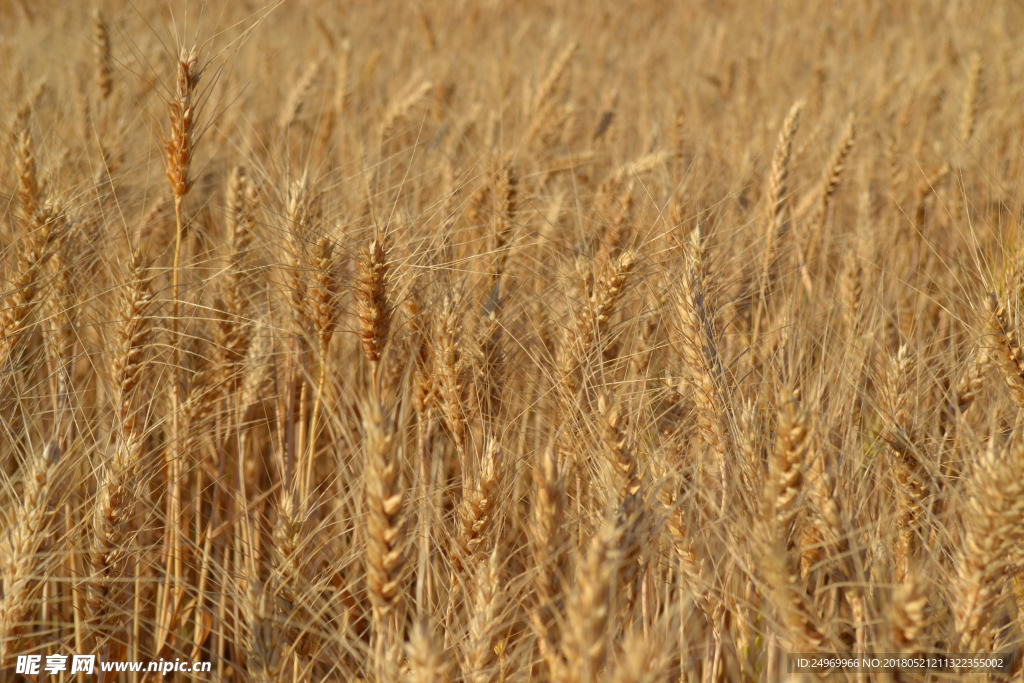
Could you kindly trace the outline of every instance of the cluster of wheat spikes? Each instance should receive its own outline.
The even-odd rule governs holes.
[[[1024,53],[1016,49],[1024,8],[1008,0],[815,3],[798,0],[697,3],[426,1],[397,8],[386,2],[117,3],[88,7],[54,1],[0,4],[0,138],[5,161],[0,171],[0,680],[13,680],[16,655],[94,653],[108,660],[212,661],[211,674],[173,674],[174,681],[557,682],[775,682],[788,676],[790,654],[1017,653],[1013,676],[1024,663],[1024,243]],[[849,673],[850,682],[925,680],[908,671]],[[154,678],[125,672],[101,678],[136,683]]]

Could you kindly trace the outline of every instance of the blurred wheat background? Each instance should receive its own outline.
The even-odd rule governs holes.
[[[1,5],[0,326],[0,678],[13,681],[15,655],[93,653],[106,660],[210,660],[213,681],[630,682],[788,681],[788,653],[1022,653],[1024,547],[1024,359],[1018,322],[1024,285],[1024,53],[1018,48],[1024,9],[1014,1],[589,2],[478,0],[379,2],[60,3],[13,0]],[[850,682],[926,680],[919,672],[848,673]],[[101,681],[156,680],[122,672]]]

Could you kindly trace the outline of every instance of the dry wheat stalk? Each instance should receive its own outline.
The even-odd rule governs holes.
[[[809,418],[801,403],[799,392],[792,392],[782,397],[775,442],[763,493],[763,511],[759,525],[766,544],[760,566],[769,587],[773,605],[777,610],[787,638],[796,652],[814,652],[826,642],[816,610],[799,582],[799,570],[791,558],[789,550],[793,541],[792,527],[800,508],[797,504],[798,497],[803,493],[804,477],[813,443]]]
[[[214,355],[219,374],[218,383],[230,397],[239,390],[244,361],[252,341],[252,308],[249,290],[249,273],[258,204],[255,189],[243,166],[235,166],[230,177],[226,201],[227,221],[230,253],[221,291],[216,306],[214,336],[215,348]]]
[[[482,459],[477,472],[472,477],[468,471],[462,472],[465,481],[463,497],[457,512],[458,530],[454,540],[458,551],[452,558],[453,570],[459,571],[475,556],[486,550],[490,540],[490,531],[495,523],[496,507],[500,499],[505,472],[505,465],[500,444],[494,436],[488,436],[485,440]]]
[[[568,67],[579,46],[577,42],[571,42],[564,48],[551,65],[544,79],[538,86],[532,105],[533,112],[539,112],[548,104],[558,84]]]
[[[203,72],[196,49],[187,50],[182,46],[175,64],[175,88],[166,104],[170,126],[170,135],[164,139],[164,162],[166,175],[174,197],[176,224],[174,255],[172,267],[172,302],[171,325],[172,371],[174,379],[171,383],[171,442],[174,450],[182,444],[179,413],[181,400],[178,374],[180,362],[180,253],[184,226],[182,218],[183,199],[191,189],[194,181],[191,172],[191,165],[199,137],[197,122],[199,105],[197,87]],[[184,463],[180,454],[172,451],[169,456],[171,471],[168,484],[169,519],[177,521],[181,513],[181,468]],[[175,528],[171,531],[173,538],[173,550],[167,557],[168,574],[173,570],[175,589],[178,598],[183,594],[180,529]]]
[[[18,175],[17,193],[19,213],[23,221],[27,224],[39,227],[38,215],[45,201],[44,191],[38,179],[33,141],[27,122],[24,126],[15,129],[16,149],[16,163]]]
[[[434,85],[430,80],[420,82],[416,86],[411,85],[401,92],[394,98],[382,117],[379,129],[379,140],[386,140],[396,124],[407,116],[411,111],[415,109],[432,89]]]
[[[176,61],[176,82],[175,89],[167,104],[168,116],[170,124],[170,134],[164,141],[165,166],[166,174],[175,198],[176,203],[189,192],[195,179],[191,176],[191,165],[198,140],[197,121],[199,104],[198,99],[198,85],[204,69],[200,67],[199,56],[195,48],[187,51],[183,46]]]
[[[627,437],[620,427],[621,416],[618,403],[613,399],[601,395],[598,402],[598,410],[601,417],[602,438],[607,456],[614,474],[614,489],[617,494],[615,501],[619,502],[639,493],[641,486],[638,463],[627,442]]]

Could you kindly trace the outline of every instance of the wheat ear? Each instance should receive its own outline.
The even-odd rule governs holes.
[[[765,253],[762,277],[762,299],[765,294],[766,281],[774,258],[774,252],[784,224],[784,212],[788,189],[789,170],[792,153],[792,144],[799,127],[800,116],[805,103],[801,100],[792,105],[783,122],[775,148],[767,188],[767,225],[765,235]]]
[[[718,335],[705,242],[701,228],[697,226],[690,232],[682,291],[678,304],[678,320],[681,339],[681,352],[687,373],[685,378],[692,388],[703,439],[715,452],[720,466],[721,508],[724,515],[727,498],[729,475],[728,459],[731,445],[727,427],[728,413],[723,370],[717,352]]]
[[[418,622],[412,630],[406,647],[408,667],[407,683],[451,683],[450,670],[450,665],[430,634],[427,625],[423,622]]]
[[[153,299],[146,268],[137,250],[128,263],[129,280],[122,290],[118,324],[115,339],[116,353],[111,364],[112,391],[115,397],[115,429],[116,443],[113,455],[103,467],[92,520],[92,539],[89,555],[90,573],[86,580],[88,608],[97,651],[110,655],[106,650],[125,623],[127,604],[127,585],[125,581],[132,556],[131,523],[139,489],[143,442],[143,424],[138,394],[146,373],[149,351],[153,343],[151,308]]]
[[[395,452],[394,434],[383,408],[377,400],[370,400],[363,409],[366,459],[365,494],[367,509],[366,554],[367,586],[372,605],[379,648],[401,631],[400,617],[405,566],[405,487],[402,479],[399,456]]]
[[[982,67],[982,61],[980,56],[977,52],[973,52],[970,57],[968,68],[968,77],[967,84],[965,89],[961,113],[960,128],[961,144],[967,145],[975,132]]]
[[[824,171],[821,183],[818,206],[812,240],[816,239],[824,225],[836,190],[841,180],[850,153],[856,140],[853,114],[850,114],[838,139]],[[810,261],[813,255],[811,251],[815,242],[811,241],[805,261]]]
[[[109,99],[113,86],[111,49],[108,29],[98,8],[93,11],[92,22],[95,65],[94,80],[100,95],[101,101],[105,102]]]
[[[560,638],[561,616],[559,606],[563,582],[566,577],[568,539],[564,529],[565,491],[564,476],[560,470],[554,443],[545,448],[539,464],[535,471],[536,493],[533,503],[530,529],[531,545],[536,572],[534,576],[534,585],[537,595],[537,609],[531,613],[531,621],[538,640],[538,646],[550,672],[556,670],[557,649]]]
[[[7,666],[12,653],[16,652],[24,618],[31,608],[41,587],[38,577],[46,575],[47,558],[40,556],[39,550],[46,542],[52,517],[51,496],[57,484],[55,471],[60,452],[56,444],[50,443],[33,459],[27,468],[24,488],[14,523],[0,543],[0,574],[3,580],[4,593],[0,601],[0,665]]]
[[[376,388],[379,363],[388,338],[392,316],[392,306],[387,292],[390,263],[387,250],[382,239],[378,237],[372,240],[368,248],[360,255],[357,285],[359,328],[358,334],[363,346],[363,352],[372,369],[373,384]]]
[[[469,683],[491,683],[499,679],[497,669],[499,668],[495,642],[500,626],[499,619],[503,605],[504,588],[501,582],[502,572],[500,544],[496,544],[489,557],[479,559],[475,578],[476,588],[471,605],[471,613],[463,660],[464,678]]]
[[[960,652],[981,652],[990,646],[988,630],[997,607],[1014,550],[1024,536],[1024,483],[1019,476],[1024,466],[1024,450],[1019,443],[1006,448],[999,446],[993,438],[977,463],[967,486],[967,508],[964,512],[965,534],[956,565],[956,576],[953,582],[953,613]]]
[[[307,302],[310,307],[306,314],[311,321],[318,341],[319,353],[319,373],[315,399],[309,426],[309,435],[307,452],[303,454],[303,462],[300,468],[302,486],[301,495],[303,500],[307,500],[312,489],[313,463],[320,416],[323,404],[328,375],[328,350],[341,314],[339,296],[341,285],[341,260],[334,253],[334,245],[325,235],[318,240],[312,260],[312,281],[309,286]]]
[[[989,358],[999,369],[1002,374],[1014,400],[1019,407],[1024,407],[1024,352],[1019,343],[1015,327],[1010,319],[1006,304],[999,301],[994,293],[990,293],[984,302],[989,315],[987,332],[995,346],[989,353]]]
[[[171,471],[168,484],[169,520],[179,520],[181,510],[182,459],[177,451],[181,445],[180,418],[179,411],[181,400],[178,377],[180,362],[180,256],[183,231],[182,212],[183,200],[192,187],[194,180],[191,174],[191,166],[198,138],[197,126],[198,108],[198,84],[202,74],[197,50],[181,48],[175,66],[176,78],[175,89],[167,103],[171,134],[164,141],[164,160],[166,175],[174,197],[176,224],[174,255],[172,267],[172,309],[171,324],[172,372],[175,380],[171,383],[171,430],[172,450],[170,457]],[[176,528],[171,531],[172,538],[172,552],[167,555],[167,572],[172,575],[176,594],[180,596],[184,588],[180,530]]]
[[[607,270],[597,282],[589,299],[576,314],[574,325],[569,327],[561,351],[561,356],[556,377],[560,400],[566,410],[573,404],[584,379],[580,373],[600,350],[609,327],[610,320],[624,288],[636,264],[636,253],[630,249],[613,261]]]
[[[594,537],[586,554],[577,569],[574,589],[567,602],[567,618],[562,643],[564,661],[558,674],[558,679],[570,683],[591,683],[597,679],[605,665],[611,640],[610,623],[618,612],[623,572],[642,543],[635,517],[641,512],[638,505],[625,505],[608,521]]]

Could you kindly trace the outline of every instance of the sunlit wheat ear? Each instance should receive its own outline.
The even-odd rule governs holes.
[[[984,346],[979,346],[972,355],[967,369],[961,377],[957,385],[949,407],[955,409],[957,414],[961,416],[965,415],[975,403],[978,396],[985,387],[987,378],[986,374],[990,365],[989,356],[990,350]]]
[[[929,617],[929,600],[922,579],[911,572],[905,579],[903,583],[895,588],[887,613],[892,641],[900,652],[918,653],[924,645],[922,641],[928,625]]]
[[[476,395],[476,405],[483,419],[491,425],[498,419],[504,385],[504,359],[502,343],[503,337],[503,322],[500,316],[502,302],[499,297],[498,284],[495,284],[485,308],[477,330],[475,391]]]
[[[483,457],[477,473],[471,478],[470,472],[463,472],[465,491],[457,512],[458,528],[455,541],[458,551],[452,559],[453,569],[458,571],[469,564],[471,558],[486,550],[491,539],[490,531],[495,524],[495,516],[506,471],[506,465],[501,447],[495,436],[488,436],[484,444]]]
[[[544,78],[538,86],[533,100],[530,112],[530,123],[523,137],[526,142],[542,138],[555,116],[555,110],[558,103],[553,102],[555,91],[567,70],[579,46],[574,42],[567,45],[555,59]]]
[[[406,648],[406,653],[408,672],[405,679],[406,683],[451,683],[450,675],[451,667],[444,654],[431,636],[427,625],[421,621],[412,628]]]
[[[622,583],[623,575],[633,573],[629,565],[643,539],[637,535],[636,515],[641,511],[623,506],[619,511],[606,521],[590,543],[586,553],[577,568],[573,589],[567,600],[567,619],[562,641],[563,661],[557,679],[574,683],[589,683],[596,680],[605,665],[613,635],[611,628],[626,597]]]
[[[589,298],[575,313],[574,323],[567,329],[560,352],[557,380],[560,400],[565,407],[573,404],[582,382],[581,373],[594,358],[604,342],[612,316],[630,276],[637,264],[637,255],[635,251],[629,250],[608,264],[607,270],[600,275]]]
[[[180,297],[179,286],[180,275],[179,271],[182,231],[182,201],[191,189],[194,181],[190,171],[198,138],[197,124],[198,110],[198,84],[203,72],[196,49],[186,50],[183,46],[175,62],[175,87],[166,103],[171,133],[163,140],[165,172],[174,197],[176,220],[174,258],[172,268],[172,296],[173,300],[172,321],[172,346],[174,350],[173,366],[178,364],[178,338]],[[175,416],[173,428],[175,441],[177,441],[177,419]],[[173,408],[176,415],[178,396],[175,390]]]
[[[309,285],[307,302],[309,307],[307,315],[312,322],[322,353],[325,357],[339,319],[341,311],[339,301],[341,282],[341,260],[334,254],[334,245],[328,237],[324,236],[318,240],[311,258],[311,279]],[[381,291],[380,298],[385,296]]]
[[[433,83],[429,81],[423,81],[416,85],[412,85],[396,95],[384,113],[379,129],[379,137],[381,141],[386,140],[390,134],[394,132],[395,125],[413,111],[433,88]]]
[[[252,342],[252,308],[250,296],[251,282],[249,271],[252,266],[252,245],[258,201],[255,190],[243,167],[235,166],[229,181],[225,208],[230,250],[226,272],[222,278],[222,286],[215,315],[214,339],[215,343],[215,359],[218,369],[217,382],[229,396],[238,390],[244,360]]]
[[[727,427],[729,412],[725,377],[718,351],[717,314],[714,299],[714,289],[707,254],[706,243],[701,226],[696,226],[690,234],[686,248],[686,260],[678,306],[678,327],[680,335],[680,349],[686,372],[683,380],[690,386],[697,408],[699,425],[703,439],[716,454],[720,466],[721,507],[724,511],[728,494],[729,470],[728,458],[731,447],[731,440]]]
[[[963,513],[965,537],[956,562],[956,575],[953,581],[953,611],[959,652],[981,652],[991,645],[993,623],[998,617],[998,606],[1013,551],[1024,535],[1024,485],[1019,474],[1024,466],[1024,450],[1019,443],[1006,447],[997,443],[994,436],[977,461],[968,481],[966,507]]]
[[[856,140],[853,113],[847,117],[847,120],[824,171],[821,183],[815,226],[815,233],[821,230],[825,223],[836,190],[842,178],[848,158]],[[812,259],[812,254],[808,253],[807,260]]]
[[[798,498],[802,494],[809,449],[813,443],[808,415],[801,403],[798,391],[782,395],[774,446],[765,483],[762,514],[757,522],[758,531],[764,538],[762,565],[772,603],[779,614],[785,637],[798,652],[815,652],[825,640],[817,613],[799,581],[799,570],[789,553],[792,537],[793,522],[800,510]]]
[[[256,577],[249,577],[245,594],[241,598],[241,613],[244,623],[243,643],[245,650],[247,673],[258,683],[279,683],[280,675],[286,663],[283,659],[280,618],[276,606],[276,597],[268,593]]]
[[[431,337],[428,317],[424,309],[422,293],[414,287],[407,300],[410,340],[410,346],[413,361],[412,365],[414,385],[413,392],[413,405],[418,416],[422,419],[428,410],[434,407],[435,399],[435,386],[431,371],[432,354]]]
[[[618,403],[610,397],[600,396],[598,404],[598,410],[601,417],[601,434],[606,454],[614,474],[614,489],[617,493],[618,502],[637,494],[641,487],[638,463],[627,441],[627,437],[621,427],[621,415]]]
[[[912,384],[915,357],[908,345],[904,344],[890,361],[886,372],[884,389],[885,409],[886,441],[891,458],[892,472],[896,486],[896,525],[898,533],[898,542],[896,562],[898,579],[905,576],[909,570],[909,562],[917,547],[917,528],[924,512],[924,505],[929,493],[928,484],[929,476],[915,449],[915,429],[911,415]]]
[[[790,393],[781,397],[774,447],[768,468],[766,496],[764,502],[766,509],[766,515],[770,515],[778,538],[785,543],[789,536],[791,526],[799,511],[798,498],[804,486],[804,476],[810,457],[810,451],[813,442],[809,417],[801,403],[799,393]]]
[[[556,670],[561,619],[559,605],[563,582],[566,577],[568,536],[564,527],[565,493],[564,477],[560,470],[553,442],[546,447],[534,474],[536,489],[530,527],[531,545],[536,572],[534,576],[537,609],[531,613],[531,623],[537,636],[540,653],[551,671]]]
[[[619,660],[615,662],[612,675],[607,679],[612,683],[657,683],[667,679],[667,652],[672,649],[667,647],[662,634],[653,631],[649,637],[635,631],[626,635],[620,647]]]
[[[773,243],[783,224],[783,216],[788,189],[789,168],[792,151],[792,144],[799,127],[800,116],[805,103],[801,100],[793,104],[783,122],[775,148],[767,188],[767,199],[768,225],[766,235],[766,260],[770,258]]]
[[[519,199],[519,191],[518,187],[519,179],[517,166],[510,160],[504,167],[498,187],[502,188],[505,192],[499,193],[501,204],[495,213],[493,220],[493,263],[489,277],[488,290],[493,289],[503,276],[512,244],[512,239],[516,226]]]
[[[403,597],[406,547],[405,538],[405,488],[401,472],[400,457],[395,451],[395,437],[384,409],[376,399],[372,399],[363,407],[363,424],[365,435],[366,468],[365,473],[365,496],[367,508],[366,552],[365,556],[368,592],[373,609],[378,638],[386,638],[390,622],[397,617]]]
[[[467,421],[465,404],[466,396],[465,360],[462,318],[462,296],[457,292],[451,292],[445,295],[435,326],[436,342],[433,349],[434,374],[437,384],[436,393],[439,399],[443,415],[454,438],[456,448],[462,461],[463,476],[466,476],[466,455]]]
[[[48,217],[26,236],[19,252],[14,270],[10,275],[10,285],[0,297],[0,368],[6,367],[9,361],[18,362],[18,349],[23,347],[33,322],[43,288],[46,262],[61,246],[68,237],[73,226],[68,223],[62,211],[51,206],[46,211]],[[40,216],[38,209],[34,216]]]
[[[990,293],[985,300],[985,307],[989,317],[986,330],[991,348],[987,356],[1002,374],[1014,400],[1020,406],[1024,406],[1024,351],[1019,344],[1017,331],[1010,318],[1006,304],[1000,301],[994,293]]]
[[[115,398],[115,447],[112,455],[103,465],[92,518],[92,537],[89,552],[89,573],[86,578],[86,591],[89,620],[97,651],[103,651],[109,646],[116,648],[111,642],[123,627],[129,610],[127,572],[134,551],[131,527],[139,489],[142,484],[140,468],[142,456],[144,427],[140,389],[146,375],[153,338],[151,310],[153,298],[146,266],[136,251],[127,265],[128,277],[120,296],[119,320],[114,340],[114,357],[111,362],[111,391]]]
[[[50,523],[52,519],[51,498],[56,486],[56,467],[60,454],[56,444],[49,444],[27,464],[24,487],[13,524],[0,542],[0,575],[3,581],[4,593],[0,601],[0,665],[9,666],[11,655],[19,651],[18,638],[24,626],[23,621],[32,609],[42,588],[38,578],[47,574],[47,565],[53,560],[39,552],[48,542]]]
[[[175,88],[166,104],[170,126],[170,134],[164,141],[164,159],[166,175],[176,200],[186,195],[192,187],[194,179],[191,175],[191,166],[198,137],[197,127],[198,105],[198,85],[203,72],[196,49],[187,50],[182,48],[175,63],[176,75]]]
[[[362,343],[364,356],[371,365],[373,376],[376,381],[380,360],[389,337],[392,314],[392,304],[388,295],[390,261],[383,239],[378,237],[372,240],[368,248],[361,253],[358,264],[357,288],[359,327],[358,334]]]
[[[37,170],[33,140],[26,123],[25,127],[15,130],[16,149],[15,149],[18,178],[17,191],[18,205],[20,216],[25,223],[33,227],[36,221],[36,217],[44,201],[43,191],[37,176]]]
[[[500,619],[506,587],[502,583],[502,558],[500,544],[497,544],[487,559],[482,557],[478,560],[475,575],[475,587],[470,605],[471,613],[467,637],[464,648],[463,665],[465,680],[471,683],[491,683],[498,679],[496,641],[501,626]]]
[[[849,328],[854,335],[859,334],[862,323],[862,311],[864,299],[864,270],[856,255],[851,250],[844,253],[842,263],[842,278],[841,283],[844,307],[844,311]]]

